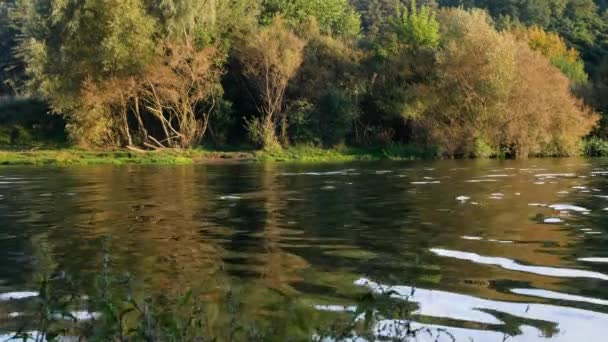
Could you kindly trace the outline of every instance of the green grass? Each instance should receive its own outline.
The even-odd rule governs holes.
[[[608,157],[608,140],[596,137],[593,137],[583,141],[582,146],[582,155],[590,157]]]
[[[401,160],[428,159],[434,156],[426,151],[410,145],[395,145],[383,148],[355,148],[345,147],[330,149],[325,149],[312,146],[302,145],[283,149],[252,151],[196,149],[188,150],[169,150],[145,152],[135,152],[127,150],[99,151],[89,150],[67,149],[29,150],[28,151],[12,150],[0,151],[0,165],[57,165],[61,166],[74,165],[121,165],[130,164],[153,165],[184,165],[228,161],[287,162],[306,162],[304,163],[367,161],[380,160]]]
[[[64,149],[60,150],[20,151],[4,151],[0,152],[0,165],[99,165],[108,164],[112,165],[139,164],[185,165],[195,163],[195,160],[203,156],[203,152],[193,151],[169,151],[142,153],[123,151],[87,151],[79,150]]]
[[[430,159],[438,157],[433,151],[420,148],[416,146],[395,144],[386,147],[370,148],[362,148],[342,147],[330,149],[325,149],[307,145],[295,146],[279,150],[259,151],[255,152],[256,160],[262,161],[285,162],[340,162],[363,161],[392,160],[409,160]]]

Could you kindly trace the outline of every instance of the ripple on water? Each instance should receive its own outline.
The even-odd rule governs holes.
[[[415,182],[411,182],[412,185],[422,185],[435,184],[439,184],[442,182],[438,181],[419,181]]]
[[[594,341],[600,336],[608,335],[608,314],[547,304],[525,303],[516,303],[497,301],[444,291],[418,288],[407,286],[392,286],[380,284],[364,278],[355,281],[356,285],[364,287],[376,293],[390,293],[392,298],[417,303],[419,308],[413,313],[420,316],[460,321],[469,327],[476,324],[488,325],[478,329],[400,321],[388,318],[377,323],[374,328],[374,332],[377,337],[405,337],[407,332],[411,333],[411,329],[402,329],[410,325],[424,329],[424,333],[415,336],[416,341],[537,341],[546,341],[549,337],[551,341]],[[545,295],[551,299],[566,299],[580,301],[590,300],[596,304],[605,305],[602,301],[596,302],[591,298],[554,293],[550,291],[542,292],[523,290],[513,290],[525,294]],[[501,319],[504,315],[519,318],[515,336],[507,336],[499,331],[492,331],[491,328],[503,329],[508,325]],[[329,306],[328,309],[338,310],[340,306]],[[345,311],[352,311],[353,307],[348,307]],[[497,315],[491,314],[496,311]]]
[[[589,257],[587,258],[581,258],[577,259],[577,260],[585,262],[596,263],[608,263],[608,258],[596,257]]]
[[[4,301],[17,300],[29,298],[38,296],[38,292],[30,291],[23,291],[19,292],[16,292],[0,293],[0,301]]]
[[[555,205],[551,205],[548,207],[557,211],[571,211],[583,213],[590,212],[590,210],[586,208],[578,206],[567,204],[553,204]]]
[[[608,275],[596,272],[583,270],[540,266],[533,266],[523,265],[513,260],[507,258],[482,256],[475,253],[450,250],[435,248],[430,249],[430,251],[438,256],[447,257],[474,262],[480,264],[497,266],[509,270],[536,274],[545,276],[567,278],[590,278],[604,280],[608,280]]]
[[[551,291],[539,289],[511,289],[510,292],[521,295],[537,297],[549,299],[561,300],[579,302],[583,302],[600,305],[608,305],[608,300],[586,297],[574,295],[567,294]]]

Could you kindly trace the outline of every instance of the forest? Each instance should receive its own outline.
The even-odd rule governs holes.
[[[20,137],[65,135],[69,145],[87,149],[127,148],[136,151],[231,146],[246,146],[266,150],[279,150],[295,146],[335,147],[408,146],[429,151],[436,157],[465,158],[595,155],[608,154],[608,36],[608,0],[138,0],[3,0],[0,7],[0,144],[19,145]]]

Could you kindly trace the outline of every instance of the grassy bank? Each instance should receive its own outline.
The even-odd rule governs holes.
[[[357,148],[349,147],[342,147],[327,149],[305,145],[289,147],[284,149],[269,150],[212,149],[169,150],[142,152],[127,150],[97,151],[93,150],[67,149],[28,150],[10,149],[0,150],[0,165],[101,165],[105,164],[116,165],[134,164],[151,165],[181,165],[226,162],[239,162],[243,161],[258,162],[288,162],[321,163],[363,161],[396,160],[425,160],[442,158],[440,152],[434,149],[402,144],[395,144],[384,147]],[[581,154],[588,157],[608,157],[608,141],[596,138],[592,138],[582,143]]]
[[[308,146],[298,146],[285,149],[270,151],[227,151],[200,149],[188,150],[171,150],[144,152],[137,152],[126,150],[104,151],[96,151],[72,149],[40,150],[8,150],[0,151],[0,165],[98,165],[109,164],[114,165],[137,164],[147,165],[151,164],[168,165],[200,164],[205,163],[240,161],[269,162],[338,162],[384,160],[411,160],[432,158],[433,156],[426,151],[411,147],[397,145],[389,148],[370,148],[366,149],[348,148],[324,149]]]

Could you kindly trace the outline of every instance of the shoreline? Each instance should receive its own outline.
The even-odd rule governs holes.
[[[253,150],[229,151],[200,149],[184,150],[166,150],[139,152],[125,149],[105,151],[101,150],[82,150],[69,148],[30,150],[0,150],[0,166],[62,166],[95,165],[189,165],[258,162],[283,162],[322,163],[362,161],[399,160],[410,160],[433,159],[414,156],[391,157],[383,154],[381,150],[367,149],[325,149],[309,147],[294,147],[288,149],[273,151]]]
[[[366,161],[401,161],[440,160],[445,159],[431,151],[422,149],[412,146],[404,145],[397,148],[359,148],[345,147],[329,149],[307,146],[295,146],[279,150],[226,150],[200,149],[178,150],[171,149],[154,151],[135,151],[127,149],[107,150],[89,150],[70,148],[27,149],[8,149],[0,150],[0,166],[71,166],[94,165],[193,165],[243,163],[263,163],[267,162],[288,163],[336,163]],[[533,156],[532,158],[549,158],[553,156]],[[602,156],[584,155],[578,156],[590,158]],[[506,159],[504,158],[480,158],[484,159]]]

